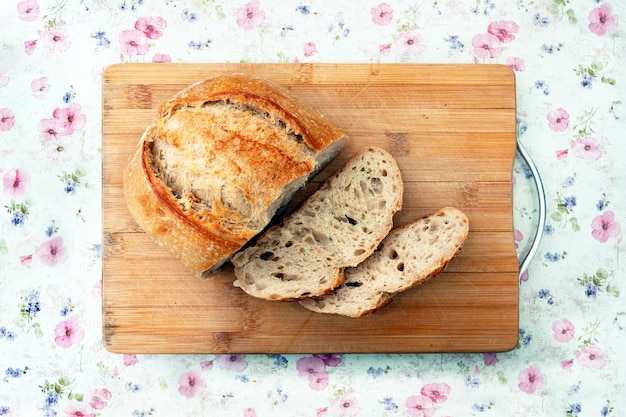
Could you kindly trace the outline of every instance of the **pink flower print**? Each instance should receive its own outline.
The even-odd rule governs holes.
[[[479,34],[475,35],[472,39],[473,50],[474,54],[477,58],[483,59],[496,58],[500,56],[502,52],[500,41],[496,35],[488,33],[486,34]]]
[[[136,354],[124,354],[123,357],[123,362],[126,367],[132,366],[138,363],[138,358],[137,360]]]
[[[447,395],[451,393],[451,388],[448,384],[444,383],[431,383],[423,386],[420,392],[423,395],[431,399],[432,403],[438,403],[446,401],[448,399]]]
[[[81,109],[80,105],[76,103],[71,103],[68,107],[62,108],[56,108],[53,112],[53,117],[61,122],[61,129],[60,133],[63,135],[70,135],[74,133],[75,129],[80,129],[84,127],[86,122],[86,115],[80,113]]]
[[[360,412],[360,408],[357,406],[357,402],[356,398],[352,395],[343,395],[332,400],[330,405],[332,409],[336,411],[340,416],[347,416],[345,417],[356,416]]]
[[[325,417],[328,413],[328,408],[326,407],[322,408],[320,408],[316,409],[316,417]]]
[[[212,370],[214,364],[213,361],[201,361],[200,364],[201,369],[208,372]]]
[[[201,378],[199,373],[195,371],[189,371],[181,375],[178,380],[179,386],[178,390],[180,394],[186,397],[191,398],[198,394],[202,393],[206,387],[206,382]]]
[[[560,342],[567,342],[571,340],[574,336],[574,326],[569,320],[565,319],[561,319],[553,322],[552,327],[555,339]]]
[[[95,416],[87,406],[86,404],[80,403],[72,403],[67,405],[66,410],[66,415],[69,417],[93,417]]]
[[[382,26],[388,25],[391,21],[393,17],[393,11],[390,5],[386,3],[382,3],[372,7],[371,10],[372,20],[374,24]]]
[[[612,14],[612,7],[607,3],[603,3],[600,7],[592,9],[588,15],[589,23],[588,28],[594,33],[599,36],[603,36],[608,32],[614,29],[618,26],[618,20],[616,16]]]
[[[309,387],[314,390],[321,391],[327,388],[329,381],[329,375],[325,370],[320,372],[315,372],[308,374],[307,378],[309,382]]]
[[[532,394],[537,390],[543,388],[546,384],[546,378],[542,375],[540,369],[534,365],[521,371],[518,377],[519,382],[518,387],[519,389],[528,394]]]
[[[408,397],[405,402],[407,409],[407,414],[411,417],[429,417],[433,415],[435,411],[432,400],[428,396],[422,395],[414,395]]]
[[[140,55],[144,55],[148,52],[149,48],[148,39],[145,34],[141,31],[137,30],[125,30],[120,33],[119,38],[122,53],[128,56]]]
[[[102,410],[108,405],[107,400],[110,400],[112,396],[111,392],[105,388],[100,389],[96,389],[91,391],[91,399],[89,403],[92,409],[98,410]]]
[[[4,191],[11,196],[19,196],[24,194],[26,186],[30,179],[30,176],[26,173],[19,169],[11,169],[4,174],[3,181]]]
[[[513,237],[514,239],[514,244],[515,248],[518,248],[519,246],[519,242],[521,242],[522,241],[524,237],[522,233],[519,229],[514,229]]]
[[[159,39],[162,35],[161,30],[165,29],[167,25],[166,21],[161,17],[140,17],[136,22],[134,28],[144,33],[147,38],[152,40]]]
[[[252,408],[245,408],[243,412],[243,417],[257,417],[257,415],[254,409]]]
[[[0,131],[8,131],[12,129],[14,125],[15,121],[15,116],[13,112],[9,109],[7,108],[0,108]]]
[[[32,260],[32,255],[23,255],[19,257],[20,261],[20,264],[25,267],[27,267],[31,264]]]
[[[236,13],[237,21],[236,21],[239,26],[243,28],[247,31],[252,29],[253,27],[261,25],[265,19],[266,15],[264,11],[260,9],[259,2],[258,0],[250,0],[247,4],[243,5],[238,8]]]
[[[566,160],[569,153],[570,152],[566,149],[567,150],[560,150],[556,151],[556,156],[557,160],[561,161],[565,161]]]
[[[36,48],[37,42],[35,41],[25,41],[24,44],[24,50],[27,55],[31,56]]]
[[[59,161],[67,161],[71,158],[70,153],[66,152],[66,148],[65,144],[58,141],[48,141],[44,143],[44,151],[48,158],[52,160]]]
[[[304,51],[304,56],[309,57],[314,55],[318,53],[318,51],[315,43],[311,42],[306,42],[303,47]]]
[[[10,81],[10,77],[6,76],[7,71],[0,71],[0,88],[4,87],[8,85]]]
[[[516,39],[514,34],[519,31],[519,27],[516,23],[512,21],[507,21],[502,20],[490,23],[487,30],[487,32],[496,36],[500,42],[505,43],[511,42]]]
[[[381,44],[383,45],[379,45],[379,53],[382,55],[386,55],[390,52],[391,48],[391,44]]]
[[[248,364],[245,360],[246,355],[238,354],[234,354],[230,355],[226,354],[227,355],[216,355],[216,360],[219,366],[224,369],[228,370],[232,370],[236,372],[242,372],[247,368]]]
[[[61,236],[56,236],[51,239],[47,241],[37,248],[36,252],[43,263],[51,267],[53,267],[60,263],[65,262],[68,256],[67,251],[63,246],[63,240]]]
[[[556,132],[559,132],[564,130],[568,127],[569,123],[569,115],[567,111],[562,108],[558,108],[558,109],[550,111],[547,116],[548,121],[550,129]]]
[[[413,55],[419,55],[424,51],[425,47],[421,42],[422,38],[418,33],[414,32],[403,32],[397,36],[394,41],[395,45],[399,47],[402,52]]]
[[[313,354],[314,357],[322,359],[322,360],[326,366],[335,367],[342,363],[342,355],[328,354]]]
[[[603,356],[604,356],[603,352],[600,348],[596,347],[590,347],[582,349],[576,353],[576,358],[580,365],[587,368],[595,369],[599,369],[604,367],[606,362]]]
[[[38,129],[43,140],[47,142],[48,141],[56,141],[59,137],[63,128],[62,121],[56,118],[49,119],[41,119],[38,124]]]
[[[54,331],[55,335],[55,343],[64,349],[70,348],[73,344],[81,342],[84,337],[84,329],[78,325],[78,319],[76,316],[72,316],[65,321],[59,322],[56,326]]]
[[[63,52],[68,50],[71,44],[68,39],[69,35],[65,29],[56,27],[58,28],[47,29],[43,32],[41,36],[41,41],[43,46],[50,50],[59,52]]]
[[[596,160],[600,158],[602,154],[599,148],[599,142],[595,138],[591,137],[585,137],[574,140],[570,147],[573,154],[582,159],[589,160]]]
[[[517,57],[510,57],[506,60],[505,64],[510,67],[513,71],[518,72],[523,72],[525,69],[525,62],[523,58]]]
[[[22,0],[17,5],[18,15],[19,19],[26,22],[30,22],[34,21],[37,17],[39,13],[39,5],[36,0]]]
[[[591,224],[592,230],[592,236],[597,240],[602,243],[606,242],[609,238],[613,237],[617,237],[620,233],[621,227],[619,223],[615,221],[615,214],[612,210],[608,210],[601,215],[597,216],[593,219]]]
[[[152,59],[152,62],[155,63],[171,63],[171,59],[170,55],[166,54],[156,53],[155,54]]]
[[[573,360],[571,359],[567,360],[565,360],[561,361],[561,365],[562,369],[569,370],[573,365]]]
[[[499,360],[496,353],[491,352],[489,353],[484,353],[483,356],[483,361],[486,366],[492,366],[499,362]]]
[[[44,99],[49,91],[50,86],[47,81],[48,81],[48,77],[42,77],[32,81],[30,85],[32,92],[32,96],[37,99]]]

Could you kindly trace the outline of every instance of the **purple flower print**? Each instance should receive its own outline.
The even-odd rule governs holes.
[[[360,412],[360,408],[358,407],[356,397],[348,394],[348,395],[339,396],[331,401],[331,409],[337,412],[339,416],[343,416],[347,417],[356,416]]]
[[[18,15],[19,19],[25,22],[31,22],[35,20],[39,14],[40,9],[38,4],[36,0],[23,0],[18,3],[17,6]]]
[[[30,177],[27,173],[22,170],[18,169],[11,169],[5,173],[3,179],[3,183],[4,191],[11,196],[19,196],[24,194],[26,186],[30,179]]]
[[[135,25],[135,29],[140,31],[144,33],[147,38],[152,40],[159,39],[162,35],[162,30],[166,28],[167,24],[165,20],[161,17],[141,17],[136,21]]]
[[[511,42],[516,39],[514,34],[519,31],[519,27],[516,23],[512,21],[507,21],[502,20],[490,23],[487,30],[490,34],[494,35],[498,38],[500,42],[505,43]]]
[[[391,21],[393,17],[393,12],[392,8],[389,4],[385,3],[380,4],[372,7],[371,10],[372,19],[373,23],[377,25],[382,26],[388,25]]]
[[[43,263],[51,267],[53,267],[60,263],[62,263],[66,261],[68,257],[67,249],[63,245],[63,240],[61,236],[56,236],[51,239],[45,242],[37,248],[36,252],[39,257]]]
[[[576,353],[576,358],[580,365],[587,368],[596,369],[600,369],[604,367],[606,363],[603,352],[600,348],[596,347],[588,347],[582,349]]]
[[[306,376],[309,382],[309,387],[315,390],[322,390],[326,388],[328,384],[328,375],[326,371],[326,365],[323,359],[318,357],[313,356],[311,357],[305,357],[298,360],[296,364],[296,368],[300,376]]]
[[[84,329],[78,325],[78,319],[75,315],[66,320],[58,323],[56,326],[54,331],[55,335],[55,343],[64,349],[70,348],[73,344],[82,342],[84,335]]]
[[[564,130],[568,127],[569,123],[569,115],[567,111],[562,108],[558,108],[558,109],[550,111],[547,116],[548,121],[550,129],[556,132],[559,132]]]
[[[546,379],[544,375],[542,375],[540,369],[535,365],[532,366],[521,371],[518,377],[519,382],[518,387],[521,391],[525,392],[528,394],[532,394],[539,389],[543,388],[546,384]]]
[[[128,56],[140,55],[144,55],[148,52],[149,48],[148,39],[142,31],[138,30],[125,30],[120,33],[119,38],[120,45],[122,53]]]
[[[13,112],[9,109],[7,108],[0,108],[0,131],[8,131],[12,129],[14,125],[15,121],[15,116]]]
[[[264,11],[260,9],[259,2],[258,0],[252,0],[247,3],[241,6],[237,9],[236,15],[237,19],[236,21],[238,26],[242,27],[245,31],[251,30],[253,27],[261,25],[265,19],[266,15]]]
[[[495,353],[489,352],[491,353],[484,353],[483,356],[483,361],[486,366],[492,366],[499,362],[499,360],[496,353]]]
[[[32,81],[31,84],[32,96],[37,99],[44,99],[49,91],[50,86],[48,83],[48,77],[42,77]]]
[[[178,381],[179,385],[178,392],[182,395],[186,397],[191,398],[198,394],[202,393],[206,388],[206,383],[201,377],[199,373],[195,371],[189,371],[184,373],[180,376]]]
[[[421,36],[415,32],[403,32],[396,37],[394,41],[395,45],[400,49],[402,53],[406,53],[412,55],[420,55],[424,50],[426,46],[421,43],[422,39]]]
[[[620,225],[615,219],[615,214],[612,210],[608,210],[601,215],[597,216],[593,219],[591,224],[592,230],[592,236],[597,240],[602,243],[607,242],[609,238],[619,236],[621,229]]]
[[[433,401],[428,396],[422,395],[414,395],[408,397],[405,402],[407,409],[407,414],[411,417],[431,417],[435,412]]]
[[[570,147],[573,154],[579,158],[587,160],[597,160],[603,155],[599,148],[599,143],[596,138],[590,137],[582,137],[584,138],[579,138],[572,142]]]
[[[506,65],[510,67],[513,71],[518,72],[523,72],[525,69],[525,62],[523,58],[517,57],[508,57],[505,62]]]
[[[502,52],[501,43],[497,36],[489,33],[485,34],[479,34],[475,35],[472,39],[473,50],[474,54],[477,58],[482,59],[496,58],[500,56]]]
[[[612,8],[610,4],[604,2],[600,7],[592,9],[588,15],[589,23],[588,27],[590,31],[599,36],[604,36],[608,32],[614,29],[618,26],[618,20],[616,16],[612,14]]]
[[[41,36],[40,40],[43,46],[50,50],[59,52],[63,52],[68,50],[71,44],[68,39],[69,35],[65,29],[56,27],[57,28],[48,29],[43,32]]]
[[[313,354],[314,357],[322,359],[325,365],[331,367],[335,367],[342,363],[342,355],[328,354]]]
[[[565,319],[559,319],[561,320],[554,321],[552,325],[553,334],[555,339],[560,342],[567,342],[573,339],[575,333],[574,330],[574,326],[569,320]]]
[[[247,368],[248,364],[245,360],[246,355],[238,354],[234,354],[230,355],[226,354],[224,355],[216,355],[216,361],[221,368],[228,370],[232,370],[236,372],[242,372]]]

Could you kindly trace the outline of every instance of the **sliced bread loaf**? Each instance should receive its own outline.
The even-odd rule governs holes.
[[[155,118],[145,131],[124,172],[124,195],[130,213],[141,228],[196,274],[206,276],[219,267],[235,252],[264,229],[294,195],[312,176],[337,155],[347,141],[346,133],[317,111],[282,87],[270,81],[244,74],[230,74],[210,78],[191,85],[162,103]]]
[[[469,220],[461,210],[451,207],[446,207],[428,216],[391,231],[374,254],[354,268],[346,268],[344,272],[345,282],[330,295],[299,301],[305,308],[317,312],[359,317],[373,312],[390,302],[395,295],[425,281],[441,272],[463,247],[469,231]]]
[[[403,185],[399,168],[391,155],[382,149],[370,146],[356,154],[342,169],[332,176],[301,206],[281,223],[269,229],[252,245],[233,256],[232,261],[237,279],[234,284],[252,296],[270,300],[291,300],[328,294],[343,281],[343,267],[356,266],[371,254],[393,226],[393,215],[402,208]]]

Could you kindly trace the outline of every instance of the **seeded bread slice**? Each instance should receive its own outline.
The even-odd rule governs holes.
[[[393,215],[402,208],[403,185],[399,169],[393,157],[381,148],[368,147],[355,155],[341,170],[331,177],[296,211],[280,224],[269,229],[253,245],[232,257],[236,279],[234,284],[250,295],[267,300],[292,300],[327,294],[343,282],[343,267],[356,266],[371,254],[393,226]]]
[[[463,247],[469,231],[469,221],[465,214],[457,208],[446,207],[428,216],[391,231],[374,254],[354,268],[346,268],[344,272],[345,282],[330,295],[300,301],[301,305],[308,309],[316,312],[358,317],[372,313],[390,302],[395,295],[425,281],[441,272]]]

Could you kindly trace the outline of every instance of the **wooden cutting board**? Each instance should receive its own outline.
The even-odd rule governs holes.
[[[514,73],[502,65],[318,64],[119,64],[106,68],[103,79],[103,341],[109,351],[121,353],[242,353],[471,352],[504,351],[514,348],[518,340],[518,265],[513,238],[512,170],[516,147],[516,110]],[[441,275],[396,297],[391,304],[371,316],[356,319],[310,312],[293,303],[268,302],[251,297],[232,286],[233,274],[229,266],[213,279],[203,280],[191,274],[140,230],[128,213],[122,194],[122,170],[128,158],[161,102],[189,84],[212,75],[234,72],[249,73],[279,82],[349,132],[352,141],[334,162],[316,178],[307,193],[342,165],[350,155],[368,144],[386,148],[398,161],[405,184],[404,209],[394,219],[398,226],[450,204],[459,207],[469,215],[471,232],[464,248]]]

